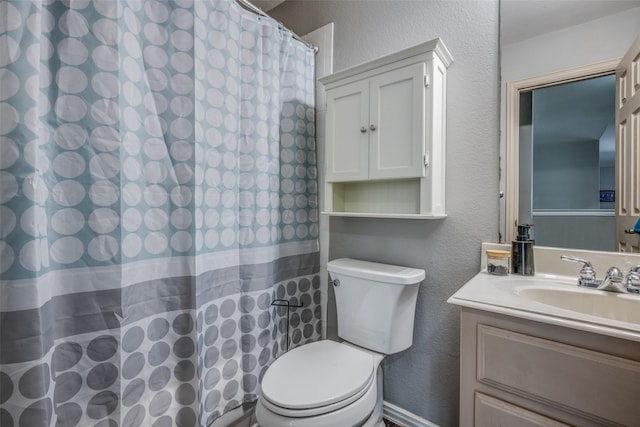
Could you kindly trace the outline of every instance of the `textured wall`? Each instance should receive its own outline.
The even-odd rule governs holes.
[[[329,22],[335,22],[334,71],[340,70],[437,37],[441,37],[455,59],[449,70],[447,96],[447,218],[442,220],[417,220],[332,218],[330,225],[330,258],[350,257],[417,267],[426,269],[426,279],[419,293],[413,346],[407,351],[388,357],[384,363],[386,400],[443,427],[457,425],[458,413],[459,316],[457,307],[446,304],[446,299],[479,270],[481,241],[498,241],[498,145],[499,112],[498,1],[319,1],[286,1],[269,13],[298,34],[305,34]]]

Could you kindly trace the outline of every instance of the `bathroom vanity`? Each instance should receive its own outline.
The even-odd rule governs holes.
[[[536,252],[537,276],[492,276],[482,270],[447,301],[461,307],[460,426],[597,426],[640,426],[640,295],[622,294],[579,288],[576,284],[575,266],[563,264],[559,259],[560,253],[594,260],[598,272],[604,272],[611,262],[624,270],[640,262],[639,255],[602,253],[537,247]]]

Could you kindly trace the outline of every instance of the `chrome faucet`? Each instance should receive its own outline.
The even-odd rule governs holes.
[[[575,257],[563,255],[560,258],[563,260],[575,262],[582,263],[583,265],[579,273],[578,286],[590,288],[597,288],[600,283],[596,278],[596,273],[590,261],[583,259]]]
[[[590,261],[575,257],[562,255],[560,258],[563,260],[582,263],[582,267],[579,274],[578,282],[578,286],[596,289],[605,291],[621,293],[636,293],[640,294],[640,264],[632,267],[626,277],[626,282],[620,269],[614,266],[609,268],[603,280],[596,279],[596,273]]]

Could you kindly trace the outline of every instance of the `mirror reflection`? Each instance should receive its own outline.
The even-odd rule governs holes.
[[[640,1],[582,1],[502,0],[500,4],[501,26],[501,169],[500,191],[505,195],[501,199],[500,240],[509,243],[515,236],[517,223],[534,223],[533,234],[537,245],[600,250],[618,250],[622,241],[619,237],[622,227],[616,225],[615,199],[622,200],[621,193],[615,186],[615,90],[606,87],[615,83],[614,72],[620,60],[638,36],[640,25]],[[587,113],[606,109],[610,112],[569,127],[573,119],[561,116],[560,112]],[[617,173],[628,182],[637,171],[637,166],[621,168]],[[597,86],[598,101],[588,100],[589,87],[594,81]],[[545,92],[570,92],[550,100],[544,100]],[[555,119],[553,125],[536,124],[539,116]],[[573,142],[567,132],[572,127],[577,133]],[[539,146],[533,142],[539,138],[543,139]],[[521,131],[526,143],[520,144]]]
[[[519,138],[519,224],[534,224],[536,244],[546,246],[615,251],[615,76],[611,74],[603,76],[549,86],[521,92],[519,104],[520,113]]]

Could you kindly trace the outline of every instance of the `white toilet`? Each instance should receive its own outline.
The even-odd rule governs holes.
[[[333,280],[337,310],[338,334],[345,341],[340,343],[328,340],[319,341],[298,347],[286,353],[272,363],[263,377],[261,385],[262,391],[256,406],[256,417],[260,427],[347,427],[354,426],[379,427],[384,426],[382,419],[382,375],[381,362],[384,356],[407,349],[412,343],[415,308],[419,285],[425,276],[424,270],[343,258],[328,262],[328,270]]]

